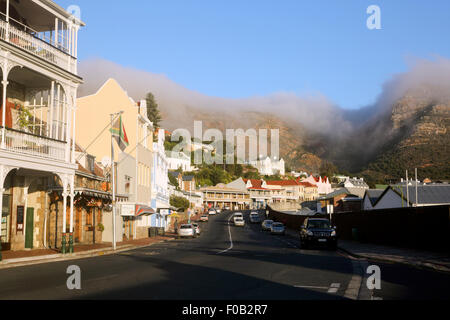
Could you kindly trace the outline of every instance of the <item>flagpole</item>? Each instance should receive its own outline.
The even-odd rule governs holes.
[[[112,131],[113,127],[113,123],[115,114],[111,114],[111,159],[112,181],[112,227],[113,231],[112,234],[113,250],[116,250],[116,210],[115,183],[115,179],[114,150],[113,135]]]

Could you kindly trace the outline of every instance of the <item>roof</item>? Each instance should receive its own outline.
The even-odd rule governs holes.
[[[346,188],[341,188],[339,189],[334,191],[320,198],[321,199],[328,199],[336,197],[343,194],[350,195],[354,195]]]
[[[247,184],[249,180],[251,183],[253,188],[262,188],[262,186],[263,180],[257,179],[243,179],[244,183],[246,183]]]
[[[312,184],[308,182],[298,182],[298,185],[301,185],[305,187],[309,187],[318,188],[317,186]]]
[[[189,176],[183,176],[183,181],[192,181],[196,178],[192,175],[187,175]]]
[[[373,206],[374,206],[379,197],[383,194],[384,190],[380,189],[368,189],[370,190],[366,190],[365,197],[367,196],[369,199],[372,205]]]
[[[434,184],[432,185],[418,185],[417,187],[418,199],[417,203],[420,205],[427,205],[450,204],[450,184]],[[407,187],[405,186],[394,185],[389,187],[385,192],[390,189],[391,189],[406,200],[407,196]],[[413,184],[408,186],[409,194],[409,202],[412,204],[416,204],[416,186]]]
[[[281,180],[279,181],[267,181],[265,182],[269,185],[289,186],[299,186],[300,184],[300,183],[294,180]]]

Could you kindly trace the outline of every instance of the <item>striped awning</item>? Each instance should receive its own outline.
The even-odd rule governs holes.
[[[151,215],[156,213],[154,209],[150,207],[141,205],[136,205],[135,214],[135,216],[139,217],[140,216]]]

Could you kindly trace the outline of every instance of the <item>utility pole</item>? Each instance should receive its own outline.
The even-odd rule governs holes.
[[[114,153],[114,142],[112,130],[114,123],[113,123],[115,119],[123,113],[123,111],[119,111],[121,112],[110,114],[111,120],[111,166],[112,188],[112,234],[113,250],[116,250],[116,204],[115,183],[115,165],[114,158],[115,160]]]
[[[415,168],[415,172],[416,186],[416,208],[418,205],[418,176],[417,172],[418,174],[417,168]]]
[[[409,185],[408,172],[406,169],[406,185],[407,201],[407,207],[409,207]]]

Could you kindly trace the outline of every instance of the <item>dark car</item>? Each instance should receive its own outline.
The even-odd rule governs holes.
[[[326,246],[333,249],[337,249],[337,237],[336,228],[332,226],[328,219],[312,218],[307,218],[304,223],[301,227],[300,234],[300,240],[302,248],[306,249],[313,245],[317,245]]]

